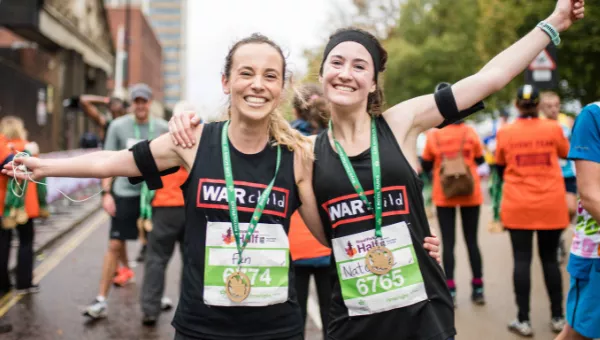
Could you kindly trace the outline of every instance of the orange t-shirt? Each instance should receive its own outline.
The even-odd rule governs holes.
[[[180,207],[184,206],[184,200],[183,193],[180,187],[186,180],[188,176],[188,173],[182,166],[178,171],[172,174],[162,177],[163,184],[163,188],[159,189],[155,191],[155,196],[152,202],[152,207]]]
[[[452,124],[438,130],[434,130],[428,133],[426,145],[422,158],[426,161],[434,161],[433,176],[433,193],[432,198],[435,205],[442,207],[471,206],[476,206],[481,205],[483,201],[480,186],[480,181],[477,171],[477,166],[475,159],[483,156],[483,148],[479,137],[473,128],[463,123],[464,124]],[[456,156],[460,150],[464,137],[463,154],[465,162],[468,166],[473,176],[474,182],[474,190],[471,195],[448,198],[444,195],[441,184],[440,175],[440,171],[442,160],[442,153],[448,157]]]
[[[37,184],[30,181],[28,181],[27,186],[24,205],[25,205],[25,210],[30,218],[38,218],[40,209],[37,192]],[[7,148],[11,143],[16,153],[24,151],[25,145],[29,142],[25,140],[11,140],[3,139],[0,148],[0,157],[3,162],[12,151]],[[0,179],[0,211],[4,212],[4,206],[7,190],[12,190],[8,187],[9,177],[1,174]],[[14,188],[16,192],[20,189]]]
[[[290,250],[293,261],[304,259],[308,259],[331,255],[331,249],[322,245],[312,234],[302,219],[298,211],[296,211],[291,217],[289,234]]]
[[[566,191],[558,158],[566,158],[569,150],[569,142],[564,136],[560,125],[555,121],[543,120],[535,118],[527,119],[523,118],[501,128],[497,134],[496,164],[505,166],[503,191],[502,196],[500,217],[504,226],[510,229],[545,230],[566,228],[569,224]]]

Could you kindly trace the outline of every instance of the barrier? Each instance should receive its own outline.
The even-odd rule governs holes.
[[[65,197],[58,190],[71,197],[74,194],[92,186],[96,186],[100,185],[101,180],[94,178],[83,178],[49,177],[46,179],[47,189],[47,202],[51,203],[59,200]],[[73,157],[101,150],[102,149],[75,149],[71,150],[59,151],[42,154],[40,154],[39,158],[52,158],[52,159]]]

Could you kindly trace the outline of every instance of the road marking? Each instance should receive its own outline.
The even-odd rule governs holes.
[[[100,213],[85,227],[81,229],[56,250],[45,260],[35,268],[33,275],[33,283],[37,284],[61,262],[68,255],[75,249],[93,232],[100,226],[108,220],[108,215],[104,213]],[[0,302],[0,318],[4,316],[24,295],[13,295],[13,291],[10,291]],[[8,302],[5,302],[7,296],[13,296]]]

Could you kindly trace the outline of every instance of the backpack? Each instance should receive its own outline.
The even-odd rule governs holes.
[[[460,149],[456,156],[450,157],[445,156],[441,151],[439,141],[436,137],[437,144],[441,154],[442,159],[439,173],[442,190],[447,199],[459,196],[468,196],[474,193],[474,179],[469,167],[465,162],[463,151],[464,144],[466,137],[466,132],[462,139]]]

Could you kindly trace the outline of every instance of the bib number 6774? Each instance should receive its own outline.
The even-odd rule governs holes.
[[[271,269],[267,268],[262,271],[257,268],[247,268],[241,267],[241,271],[250,277],[251,285],[256,285],[256,279],[258,278],[260,282],[262,282],[267,285],[271,285],[271,281],[270,270]],[[235,269],[231,268],[226,268],[223,273],[223,280],[225,284],[229,276],[234,273]]]
[[[404,277],[401,274],[401,269],[395,269],[389,273],[381,276],[377,275],[371,275],[357,280],[356,285],[358,291],[362,296],[366,295],[370,293],[376,293],[378,286],[385,291],[387,291],[393,288],[398,288],[403,286],[405,281]]]

